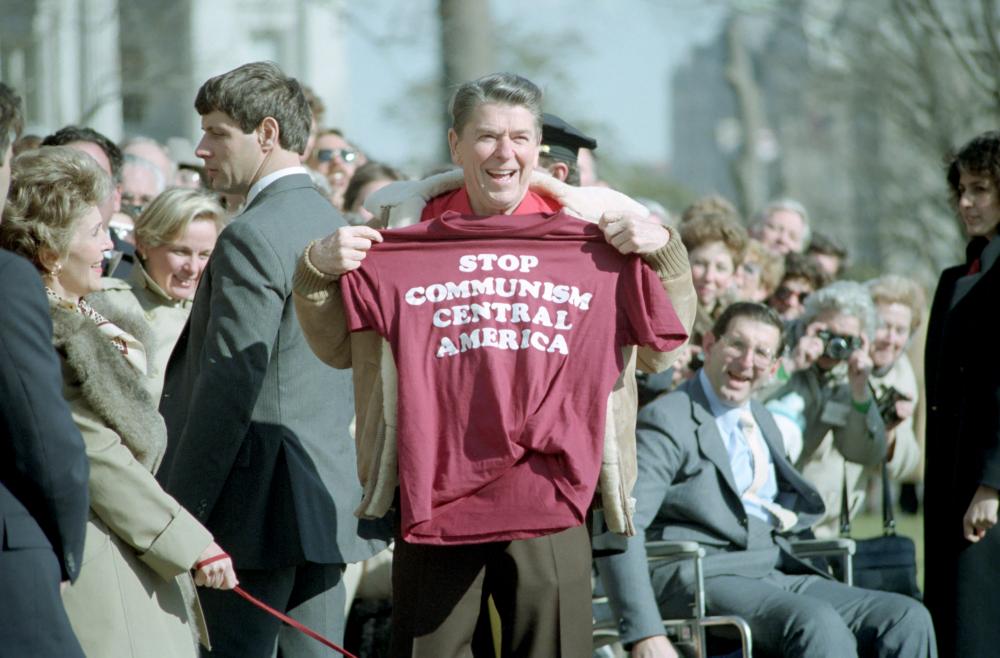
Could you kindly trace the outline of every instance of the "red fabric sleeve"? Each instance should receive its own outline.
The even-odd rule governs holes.
[[[381,310],[387,305],[381,304],[378,295],[379,288],[377,268],[370,252],[368,257],[363,260],[360,268],[342,275],[339,280],[342,296],[343,307],[348,328],[351,332],[372,329],[384,337],[387,333],[387,324]]]
[[[688,337],[656,273],[639,256],[632,256],[622,273],[619,283],[619,293],[626,321],[624,343],[649,347],[661,352],[667,352],[677,348]]]

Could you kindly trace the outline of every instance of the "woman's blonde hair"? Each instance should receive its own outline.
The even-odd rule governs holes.
[[[785,262],[782,256],[773,252],[758,240],[751,238],[746,243],[743,262],[757,264],[760,268],[760,281],[762,288],[766,290],[769,297],[777,289],[783,278],[785,271]]]
[[[12,173],[9,194],[0,225],[0,246],[21,255],[31,261],[43,274],[49,270],[47,262],[66,256],[74,233],[76,221],[107,198],[111,191],[111,180],[92,157],[80,151],[64,146],[46,146],[20,154],[12,162]]]
[[[173,188],[165,191],[156,197],[135,220],[135,235],[137,246],[151,248],[172,242],[183,235],[192,221],[199,220],[209,220],[215,223],[217,232],[221,233],[227,222],[227,214],[213,195],[200,190],[185,188]]]
[[[877,305],[899,303],[909,308],[911,312],[910,334],[914,333],[920,325],[922,321],[927,302],[925,293],[920,284],[910,278],[894,274],[887,274],[871,280],[865,284],[868,289],[873,301]]]

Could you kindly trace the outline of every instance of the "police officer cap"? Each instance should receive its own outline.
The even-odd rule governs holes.
[[[543,130],[541,151],[557,160],[572,164],[577,161],[577,155],[580,148],[597,149],[597,143],[595,139],[586,135],[573,126],[557,116],[549,113],[543,113]]]

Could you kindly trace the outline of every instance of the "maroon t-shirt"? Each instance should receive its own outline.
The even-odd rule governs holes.
[[[623,256],[607,243],[598,227],[560,212],[478,217],[447,211],[437,219],[409,227],[383,231],[384,242],[373,246],[359,268],[339,279],[350,330],[372,329],[390,342],[398,373],[397,436],[403,538],[412,543],[463,544],[537,537],[582,524],[594,493],[600,469],[608,396],[624,365],[620,347],[629,344],[647,345],[662,352],[677,348],[686,335],[656,274],[637,256]]]

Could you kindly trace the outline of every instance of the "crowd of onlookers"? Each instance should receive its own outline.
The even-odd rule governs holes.
[[[117,144],[92,128],[66,125],[45,136],[20,134],[19,98],[0,85],[0,193],[13,180],[0,231],[0,245],[29,259],[42,277],[60,361],[38,371],[62,376],[55,384],[88,448],[90,510],[86,553],[79,553],[82,537],[66,538],[58,558],[64,581],[75,581],[62,595],[74,630],[85,647],[100,647],[105,655],[184,655],[192,632],[205,643],[205,626],[193,584],[228,590],[264,562],[227,545],[178,484],[174,437],[193,432],[168,413],[178,394],[169,385],[169,369],[186,373],[190,396],[207,395],[214,381],[198,370],[259,347],[228,326],[227,303],[247,322],[239,303],[255,309],[253,296],[271,291],[271,278],[258,291],[198,308],[207,268],[264,271],[270,267],[261,253],[237,246],[213,256],[222,235],[246,220],[242,215],[262,189],[212,184],[227,175],[257,181],[257,176],[227,172],[219,154],[230,135],[210,122],[215,115],[235,118],[222,84],[198,93],[207,138],[195,148],[138,135]],[[831,225],[812,217],[800,201],[780,197],[746,218],[728,199],[713,194],[673,213],[650,201],[647,208],[685,248],[697,307],[688,341],[666,373],[636,373],[640,413],[639,480],[644,483],[642,434],[662,410],[699,386],[716,389],[702,405],[723,417],[711,397],[747,385],[739,403],[761,405],[769,419],[741,432],[778,430],[781,454],[771,456],[771,481],[782,479],[780,463],[789,463],[822,500],[823,511],[810,515],[807,532],[818,538],[837,537],[846,521],[867,509],[877,509],[883,473],[911,513],[922,499],[927,413],[923,359],[929,304],[927,292],[912,278],[890,272],[861,283],[847,279],[850,252]],[[380,209],[364,202],[381,188],[407,178],[394,167],[370,158],[350,136],[326,124],[321,100],[305,88],[310,124],[301,150],[282,142],[280,156],[297,157],[313,186],[353,227],[367,224]],[[539,168],[572,186],[602,186],[593,155],[597,143],[557,117],[545,114]],[[346,559],[344,611],[356,600],[389,600],[392,548],[374,544],[356,560]],[[953,188],[959,208],[973,185],[997,187],[993,159],[959,163]],[[783,510],[770,509],[783,495],[778,485],[755,512],[784,530]],[[178,358],[191,343],[219,335],[215,356]],[[699,470],[684,462],[671,471],[670,487],[698,477]],[[100,586],[123,571],[132,574],[112,602]],[[973,528],[989,528],[996,507],[965,519]],[[129,616],[145,618],[146,638],[131,638]],[[231,410],[223,402],[205,433],[217,432]],[[755,467],[747,470],[752,495],[768,486]],[[254,136],[265,150],[271,137],[263,123]],[[95,541],[115,547],[107,556],[90,553]],[[247,465],[261,457],[243,450],[232,458]],[[301,287],[301,268],[311,267],[308,248],[293,285]],[[1000,200],[975,206],[1000,215]],[[157,615],[172,607],[187,608],[190,615]],[[237,574],[230,554],[252,566]],[[5,549],[16,536],[8,520]],[[624,620],[628,605],[612,598]],[[81,481],[81,464],[66,467]],[[772,334],[780,336],[773,350],[765,345]],[[995,222],[978,236],[993,238]],[[275,338],[275,352],[292,348]],[[212,281],[240,287],[222,275]],[[983,272],[993,263],[986,247]],[[66,640],[53,631],[53,647]],[[966,181],[969,171],[987,180]],[[332,222],[316,240],[338,228]],[[390,614],[377,605],[370,614]],[[293,578],[289,592],[303,585]]]

